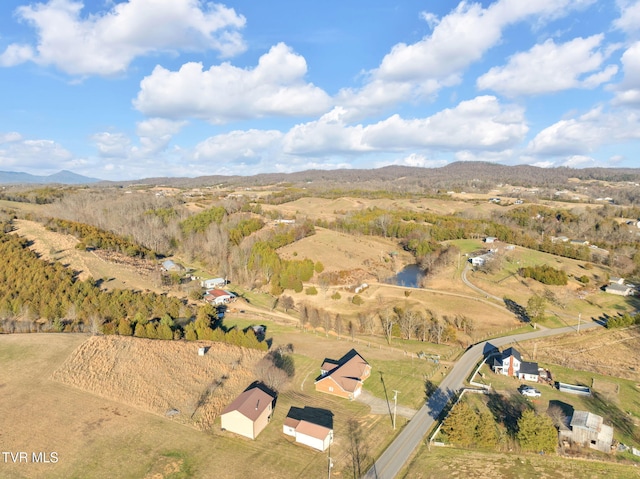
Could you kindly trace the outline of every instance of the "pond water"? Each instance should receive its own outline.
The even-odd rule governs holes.
[[[420,269],[419,265],[415,264],[411,264],[406,266],[399,272],[395,275],[387,279],[385,282],[396,285],[414,288],[420,287],[420,281],[423,276],[422,270]]]

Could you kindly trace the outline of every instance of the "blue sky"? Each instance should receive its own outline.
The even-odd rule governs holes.
[[[307,169],[374,168],[394,164],[437,168],[453,161],[483,160],[512,165],[591,167],[640,167],[640,0],[504,0],[460,3],[443,0],[258,1],[244,0],[217,3],[194,0],[51,0],[47,1],[3,0],[0,4],[0,170],[46,175],[65,169],[101,179],[126,180],[160,176],[190,176],[298,171]]]

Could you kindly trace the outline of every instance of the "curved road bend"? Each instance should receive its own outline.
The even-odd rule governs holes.
[[[504,337],[481,342],[468,349],[451,371],[443,380],[436,391],[416,414],[363,477],[365,479],[392,479],[396,477],[425,437],[448,402],[463,386],[466,379],[483,355],[488,343],[488,348],[502,346],[518,341],[524,341],[537,338],[562,334],[577,331],[574,326],[555,329],[548,329]],[[580,329],[588,329],[600,326],[600,323],[583,323]]]

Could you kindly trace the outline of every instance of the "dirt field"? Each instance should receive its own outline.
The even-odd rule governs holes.
[[[265,353],[221,343],[207,342],[160,341],[118,336],[93,336],[74,351],[59,369],[54,372],[52,379],[113,400],[139,407],[146,411],[169,417],[174,421],[193,426],[202,430],[209,430],[222,409],[256,379],[253,370]],[[198,356],[198,347],[210,348],[204,356]]]

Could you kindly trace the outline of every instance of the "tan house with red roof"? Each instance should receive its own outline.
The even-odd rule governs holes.
[[[295,438],[295,442],[306,445],[320,451],[325,451],[333,441],[333,415],[330,411],[319,409],[306,407],[303,409],[292,406],[283,423],[283,433]]]
[[[222,411],[221,418],[221,428],[228,431],[253,439],[266,427],[270,420],[273,410],[274,397],[259,387],[254,387],[246,390],[240,395]]]
[[[341,358],[339,360],[325,359],[321,367],[321,375],[316,379],[315,384],[316,391],[327,393],[353,400],[360,395],[363,383],[370,375],[371,367],[363,357],[353,348]]]

